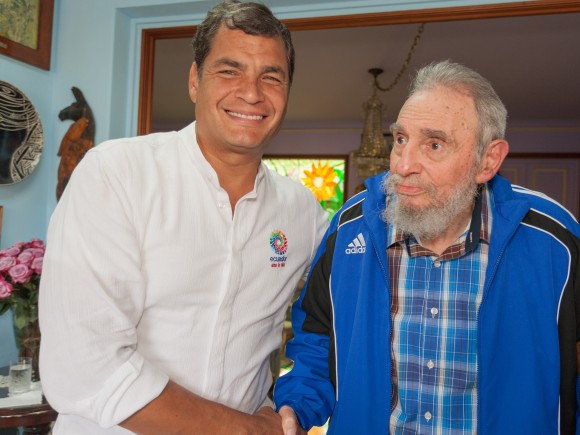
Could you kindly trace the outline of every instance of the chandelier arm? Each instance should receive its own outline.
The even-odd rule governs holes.
[[[384,88],[379,85],[378,80],[376,74],[374,77],[374,84],[377,89],[383,92],[387,92],[391,90],[398,82],[407,69],[414,54],[417,45],[421,38],[422,34],[424,30],[425,23],[421,23],[419,27],[413,43],[401,68],[399,72],[390,85]]]

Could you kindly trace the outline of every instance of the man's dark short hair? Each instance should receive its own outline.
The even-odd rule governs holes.
[[[251,2],[242,2],[238,0],[226,0],[210,10],[204,20],[199,26],[192,42],[194,60],[197,65],[200,78],[204,62],[211,48],[214,39],[219,29],[223,25],[232,30],[241,30],[247,34],[252,35],[280,38],[285,47],[289,75],[288,80],[291,85],[293,77],[295,58],[295,54],[290,32],[284,23],[276,18],[268,7],[262,4]]]

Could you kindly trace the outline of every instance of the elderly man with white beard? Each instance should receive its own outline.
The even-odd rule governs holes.
[[[287,346],[287,355],[295,362],[292,371],[277,381],[274,397],[286,434],[301,433],[330,419],[328,434],[474,434],[577,434],[577,343],[580,337],[580,227],[573,215],[547,196],[512,184],[497,174],[510,148],[505,138],[507,111],[489,82],[478,73],[459,64],[444,60],[419,69],[406,102],[391,129],[394,141],[389,172],[367,180],[366,190],[351,198],[333,220],[321,244],[307,282],[292,309],[294,338]]]

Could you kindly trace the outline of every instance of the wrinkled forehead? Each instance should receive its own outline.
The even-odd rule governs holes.
[[[396,124],[399,128],[408,129],[416,128],[449,131],[471,131],[475,134],[479,124],[472,95],[462,89],[440,86],[436,87],[422,90],[415,93],[408,98],[401,109]]]

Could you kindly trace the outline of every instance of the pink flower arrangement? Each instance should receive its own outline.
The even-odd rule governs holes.
[[[14,313],[14,325],[20,329],[28,323],[38,320],[38,293],[43,259],[45,251],[45,243],[39,239],[33,239],[29,242],[20,242],[7,249],[0,251],[0,315],[4,314],[8,309],[12,308]]]

